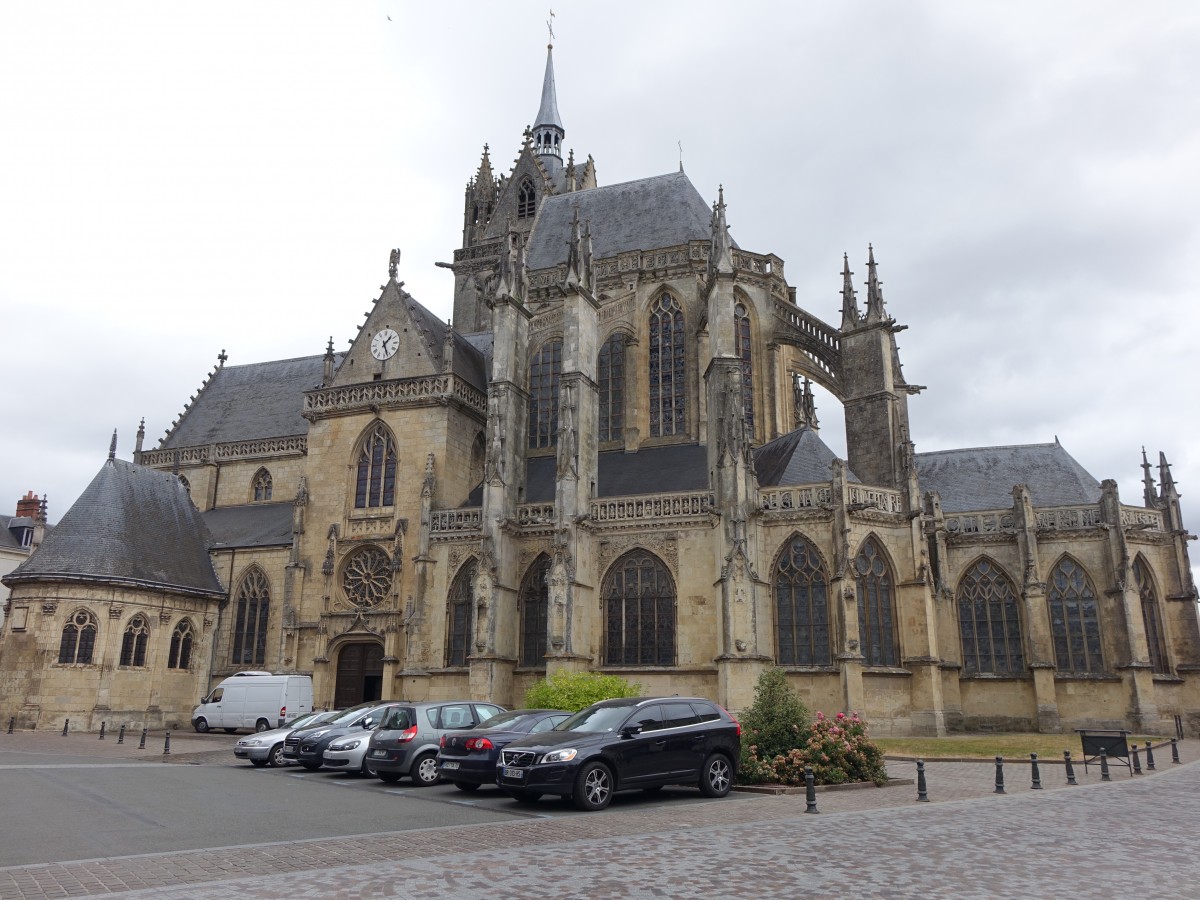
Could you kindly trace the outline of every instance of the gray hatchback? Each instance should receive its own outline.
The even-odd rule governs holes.
[[[443,733],[473,728],[500,712],[504,711],[503,707],[490,703],[458,700],[405,703],[401,701],[390,707],[377,729],[373,732],[364,762],[367,771],[390,783],[395,782],[403,775],[409,775],[417,786],[435,785],[439,778],[436,758]]]

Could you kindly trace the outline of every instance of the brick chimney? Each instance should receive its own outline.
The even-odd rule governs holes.
[[[20,517],[27,517],[31,519],[36,519],[41,508],[41,499],[30,490],[25,496],[17,501],[15,516]]]

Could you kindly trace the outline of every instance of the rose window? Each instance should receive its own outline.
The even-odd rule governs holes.
[[[387,554],[378,548],[368,547],[357,552],[348,561],[345,567],[343,577],[343,587],[347,596],[355,605],[363,607],[373,607],[379,604],[391,590],[392,578],[391,562]]]

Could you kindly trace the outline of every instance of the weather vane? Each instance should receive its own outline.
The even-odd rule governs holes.
[[[549,13],[550,17],[546,22],[548,29],[550,41],[552,42],[555,37],[553,29],[553,21],[555,14],[552,8]]]

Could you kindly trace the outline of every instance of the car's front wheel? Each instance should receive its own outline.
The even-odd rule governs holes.
[[[267,766],[269,760],[265,759],[254,759],[253,757],[250,761],[252,765],[259,768]]]
[[[702,768],[699,788],[702,795],[711,798],[718,798],[726,796],[730,791],[732,786],[733,770],[728,758],[721,754],[715,753],[708,757]]]
[[[255,727],[255,731],[259,733],[270,730],[272,726],[267,719],[261,718],[257,720]]]
[[[436,785],[440,778],[435,755],[430,752],[417,757],[412,766],[411,775],[415,784],[422,787]]]
[[[271,767],[282,767],[286,765],[286,760],[283,754],[284,748],[283,741],[273,746],[268,756],[268,762]]]
[[[205,718],[198,718],[194,723],[194,727],[196,732],[201,734],[206,733],[210,730],[208,722]]]
[[[611,800],[614,786],[612,774],[603,763],[593,762],[583,766],[576,779],[572,799],[576,808],[585,811],[598,811],[608,806]]]

